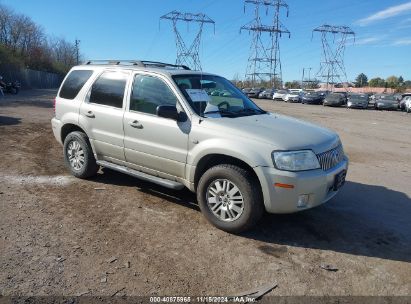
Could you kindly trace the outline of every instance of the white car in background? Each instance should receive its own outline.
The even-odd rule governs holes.
[[[411,96],[407,96],[406,98],[405,96],[405,109],[407,113],[410,113],[411,111]]]
[[[279,100],[277,99],[284,100],[284,98],[289,92],[286,90],[277,90],[279,91],[275,92],[272,99],[275,100]]]
[[[301,100],[301,93],[299,92],[293,92],[291,91],[283,97],[283,100],[286,102],[300,102]]]

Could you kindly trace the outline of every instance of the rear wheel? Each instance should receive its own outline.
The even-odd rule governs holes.
[[[93,152],[87,137],[83,132],[76,131],[67,135],[64,141],[64,157],[66,165],[74,176],[76,177],[85,179],[95,175],[100,167],[96,163]]]
[[[234,165],[222,164],[211,168],[204,173],[199,182],[197,189],[197,197],[200,208],[207,220],[217,227],[225,231],[232,233],[239,233],[248,229],[255,225],[262,216],[264,211],[260,187],[257,180],[247,171]]]

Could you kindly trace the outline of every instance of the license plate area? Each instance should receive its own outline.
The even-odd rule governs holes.
[[[346,177],[346,170],[343,170],[335,176],[334,180],[333,191],[337,191],[338,190],[344,185]]]

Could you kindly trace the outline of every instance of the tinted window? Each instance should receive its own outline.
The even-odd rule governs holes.
[[[91,104],[92,103],[100,104],[114,107],[118,108],[122,108],[123,100],[124,93],[127,79],[127,74],[120,72],[104,72],[95,82],[92,87],[89,100]]]
[[[169,87],[161,80],[155,77],[142,75],[136,75],[134,79],[133,88],[130,103],[130,110],[152,114],[156,114],[157,106],[162,105],[176,105],[177,101],[176,97]]]
[[[90,77],[92,75],[93,71],[89,70],[75,70],[70,73],[66,79],[60,91],[59,97],[67,99],[74,99],[77,95],[83,86],[87,81]]]

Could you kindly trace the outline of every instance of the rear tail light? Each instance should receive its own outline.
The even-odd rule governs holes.
[[[54,98],[53,108],[54,110],[54,117],[56,113],[56,98]]]

